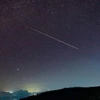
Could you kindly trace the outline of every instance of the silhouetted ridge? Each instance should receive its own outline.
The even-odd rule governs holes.
[[[33,96],[23,99],[19,99],[22,100],[100,100],[100,87],[99,86],[97,87],[81,87],[67,88],[56,90],[44,92],[36,95],[37,96]]]

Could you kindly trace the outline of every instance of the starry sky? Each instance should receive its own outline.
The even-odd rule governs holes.
[[[57,89],[66,87],[81,86],[95,86],[100,85],[100,0],[0,0],[0,90],[10,91],[14,91],[20,89],[26,89],[31,92],[38,92],[46,90]],[[32,29],[35,29],[72,45],[78,48],[78,50],[75,49],[45,36],[37,32]]]

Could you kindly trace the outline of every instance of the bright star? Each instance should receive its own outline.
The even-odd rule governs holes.
[[[17,71],[19,71],[19,68],[17,68]]]

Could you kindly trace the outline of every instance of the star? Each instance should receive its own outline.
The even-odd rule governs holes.
[[[17,68],[17,71],[19,71],[19,68]]]
[[[14,57],[9,57],[12,59]]]

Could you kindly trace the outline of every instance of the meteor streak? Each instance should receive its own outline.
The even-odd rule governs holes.
[[[36,31],[36,32],[41,34],[52,39],[61,43],[68,46],[78,50],[78,48],[74,46],[63,41],[51,36],[45,33],[32,28],[31,29],[35,31]]]

